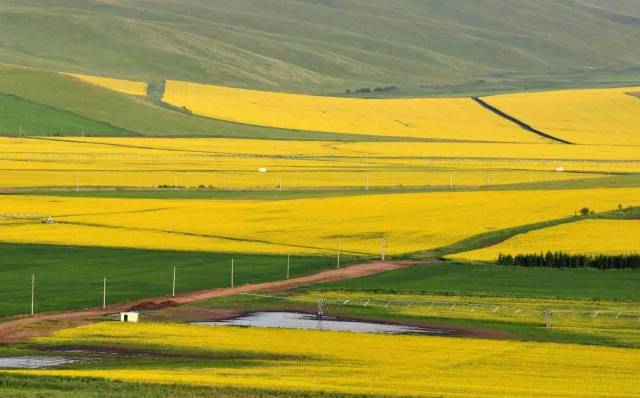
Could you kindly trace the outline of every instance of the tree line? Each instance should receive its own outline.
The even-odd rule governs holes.
[[[497,263],[503,265],[512,265],[528,267],[574,268],[620,269],[640,269],[640,254],[599,255],[570,254],[563,252],[552,252],[550,251],[546,253],[530,254],[520,254],[513,256],[509,254],[506,255],[501,253],[498,256]]]

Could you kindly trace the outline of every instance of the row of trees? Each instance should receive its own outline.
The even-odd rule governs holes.
[[[536,254],[521,254],[514,256],[500,253],[497,260],[498,264],[507,265],[514,265],[528,267],[578,268],[618,269],[640,269],[640,255],[636,254],[624,255],[596,255],[570,254],[563,252],[549,252]]]

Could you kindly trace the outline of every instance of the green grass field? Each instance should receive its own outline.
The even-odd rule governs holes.
[[[107,302],[114,303],[139,298],[171,294],[173,266],[177,267],[176,293],[229,286],[231,257],[235,260],[235,285],[285,279],[287,256],[242,255],[124,249],[110,249],[37,245],[18,245],[0,244],[0,316],[27,314],[30,309],[30,293],[31,275],[36,274],[36,311],[75,310],[96,307],[102,304],[103,277],[108,277]],[[335,265],[333,258],[291,256],[291,277],[305,275]]]
[[[593,300],[603,299],[610,300],[627,300],[640,301],[640,291],[636,288],[640,283],[640,273],[634,270],[606,271],[591,269],[550,269],[515,267],[485,264],[468,264],[451,262],[440,264],[417,266],[353,280],[317,285],[315,290],[345,290],[379,292],[446,294],[465,295],[553,298],[571,298]]]
[[[116,127],[90,119],[68,112],[44,105],[38,104],[12,95],[0,94],[0,135],[74,135],[80,135],[85,132],[95,135],[115,136],[126,135],[131,133]]]

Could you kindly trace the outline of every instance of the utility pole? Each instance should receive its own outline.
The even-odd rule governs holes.
[[[454,187],[454,181],[453,172],[450,176],[450,189],[453,189]]]
[[[21,125],[19,127],[19,137],[22,137],[23,133],[23,129]]]
[[[342,240],[340,240],[339,243],[338,247],[337,260],[337,269],[341,268],[340,267],[341,254],[342,244]]]
[[[289,279],[290,277],[290,254],[288,254],[287,257],[287,264],[286,279]]]
[[[282,176],[279,176],[279,191],[281,192],[283,187],[282,186]]]
[[[367,174],[365,174],[365,190],[369,190],[369,175]]]
[[[106,308],[106,277],[104,277],[103,280],[103,302],[102,307],[103,309]]]
[[[79,177],[77,174],[76,179],[76,192],[79,192]]]
[[[231,275],[230,280],[232,289],[234,286],[234,260],[232,257],[231,262]]]
[[[81,136],[81,142],[85,143],[84,142],[84,129],[82,129]]]
[[[381,261],[384,262],[385,260],[385,259],[386,241],[384,236],[383,235],[381,242]]]
[[[172,288],[172,297],[175,297],[175,293],[176,279],[176,268],[174,265],[173,270]]]
[[[32,274],[31,282],[31,316],[34,316],[34,312],[35,294],[35,274]]]

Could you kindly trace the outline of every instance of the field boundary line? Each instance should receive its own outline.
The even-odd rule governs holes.
[[[472,97],[470,98],[484,108],[501,117],[517,125],[523,129],[544,138],[555,141],[560,143],[572,145],[574,143],[553,136],[547,133],[543,132],[520,120],[508,114],[496,107],[488,103],[479,97]]]

